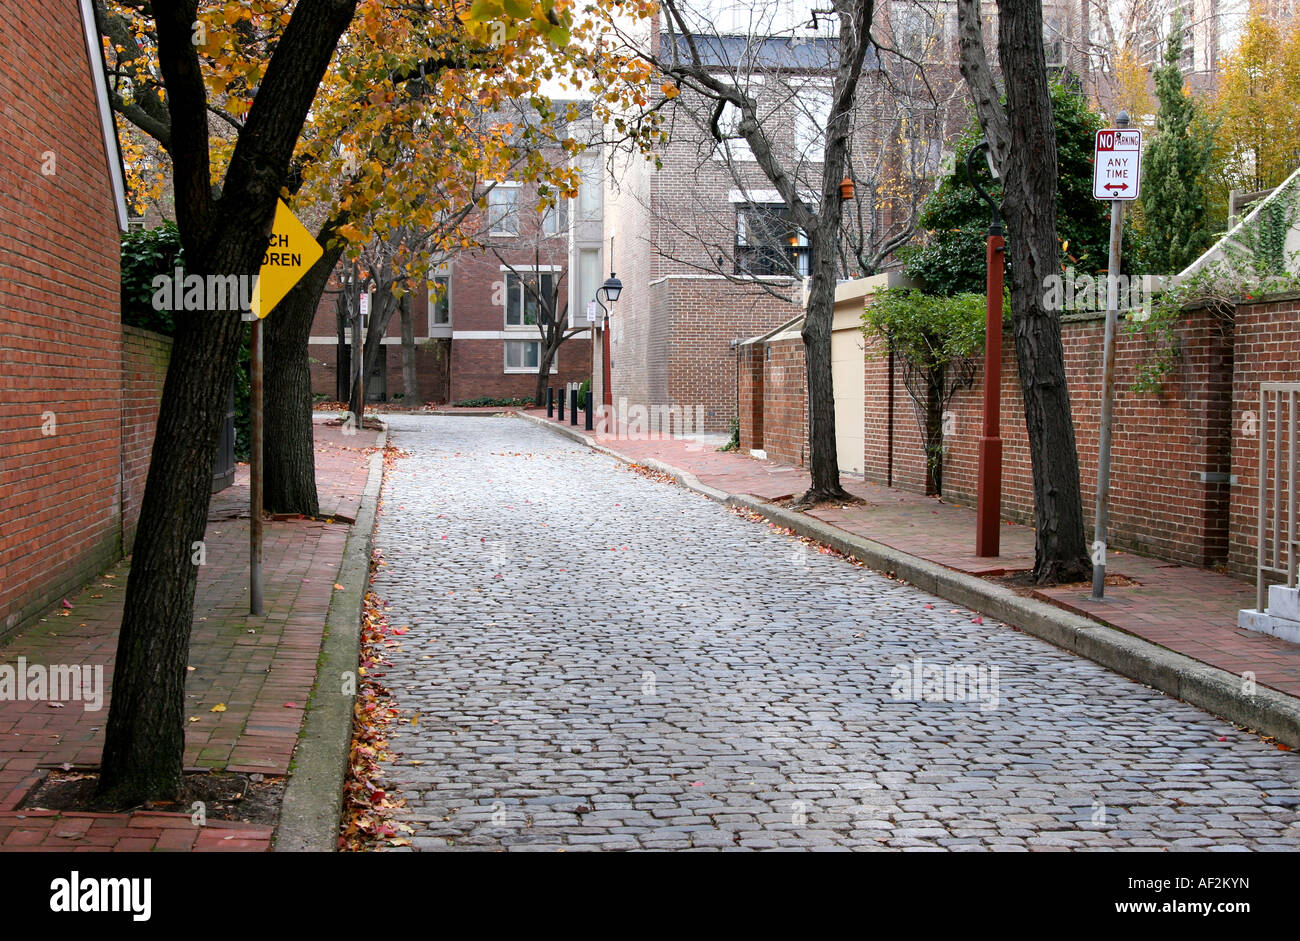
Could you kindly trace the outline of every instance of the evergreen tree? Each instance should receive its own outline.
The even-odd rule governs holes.
[[[954,161],[951,169],[923,204],[917,219],[927,235],[920,243],[900,251],[907,273],[921,282],[927,293],[948,296],[966,292],[985,293],[985,243],[990,211],[969,184],[965,168],[966,155],[983,134],[975,118],[953,143]],[[1094,133],[1105,125],[1102,116],[1091,109],[1083,95],[1060,81],[1050,87],[1058,159],[1057,228],[1058,243],[1062,246],[1061,263],[1085,274],[1105,269],[1109,236],[1109,205],[1091,197]],[[983,159],[976,161],[976,169],[994,200],[1001,200],[1001,184],[989,180]],[[1015,237],[1015,220],[1005,219],[1008,239]]]
[[[1181,271],[1204,251],[1211,241],[1207,217],[1206,177],[1212,152],[1213,140],[1196,104],[1184,90],[1184,79],[1178,64],[1182,54],[1182,18],[1175,18],[1164,56],[1164,64],[1154,73],[1158,104],[1154,137],[1144,156],[1141,204],[1144,232],[1144,263],[1150,273],[1173,274]]]

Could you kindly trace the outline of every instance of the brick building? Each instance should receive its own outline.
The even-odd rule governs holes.
[[[611,402],[702,409],[706,432],[725,431],[737,410],[738,365],[734,341],[764,334],[801,312],[810,260],[807,237],[787,220],[787,208],[738,132],[738,116],[729,104],[719,116],[719,128],[731,138],[715,145],[710,126],[712,107],[686,88],[667,112],[670,141],[659,151],[660,168],[636,155],[615,155],[606,182],[605,236],[616,241],[612,265],[625,285],[609,336]],[[845,279],[894,267],[892,252],[910,237],[912,212],[941,170],[949,141],[970,122],[966,89],[957,69],[957,27],[955,3],[886,2],[878,3],[872,31],[882,45],[896,47],[907,59],[873,46],[866,57],[853,119],[850,171],[860,196],[846,207],[839,276]],[[765,12],[767,35],[752,35],[754,12],[742,10],[736,22],[727,20],[727,6],[695,40],[712,75],[742,88],[754,99],[777,157],[802,193],[820,193],[822,149],[837,49],[830,18],[793,4],[789,14]],[[1070,39],[1087,32],[1087,3],[1071,0],[1046,5],[1045,32],[1049,64],[1058,71],[1087,72],[1078,44]],[[654,20],[644,41],[657,59],[671,59],[673,40]],[[597,330],[593,376],[602,377],[603,338]],[[924,65],[924,80],[913,62]]]
[[[0,164],[0,314],[7,324],[0,341],[0,493],[0,635],[16,630],[130,549],[169,342],[149,332],[122,328],[120,313],[120,234],[127,224],[121,160],[106,91],[103,61],[90,3],[76,0],[34,0],[23,9],[24,26],[0,34],[0,89],[5,115]]]
[[[591,331],[586,317],[587,303],[594,297],[602,268],[602,198],[598,150],[590,150],[579,158],[585,179],[576,198],[539,213],[537,185],[508,180],[498,182],[485,195],[486,207],[467,223],[467,230],[478,232],[481,248],[459,251],[431,270],[428,280],[416,290],[411,303],[418,401],[411,403],[403,382],[401,320],[395,314],[383,339],[380,358],[367,381],[367,400],[408,402],[408,404],[445,404],[485,397],[497,399],[532,397],[536,386],[543,337],[538,325],[548,305],[540,299],[549,298],[560,320],[575,332],[561,344],[552,363],[550,384],[559,387],[588,379],[592,365]],[[337,307],[340,285],[336,279],[321,300],[310,338],[313,393],[343,399],[336,363],[341,358],[345,375],[349,375],[351,328],[343,329],[345,345],[341,357]],[[573,126],[574,133],[581,133],[585,125]]]

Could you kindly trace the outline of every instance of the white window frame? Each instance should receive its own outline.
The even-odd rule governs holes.
[[[753,162],[756,158],[748,142],[736,131],[741,119],[740,109],[731,102],[727,102],[724,106],[718,122],[719,130],[726,136],[724,140],[717,142],[713,154],[713,159],[720,161]],[[737,136],[729,136],[733,133]]]
[[[539,366],[509,366],[509,349],[512,344],[531,343],[537,346],[538,359],[540,363],[540,353],[541,339],[533,340],[521,338],[517,339],[505,339],[502,344],[503,354],[503,374],[536,374]],[[558,370],[558,354],[552,361],[549,373],[554,375]],[[521,362],[525,359],[521,355]]]
[[[568,233],[570,224],[567,201],[560,197],[543,212],[540,222],[541,235],[545,238],[556,238]]]
[[[539,325],[535,323],[527,323],[513,324],[509,322],[510,282],[511,277],[519,279],[519,293],[521,321],[523,320],[526,300],[526,294],[522,279],[529,275],[551,277],[553,291],[562,270],[559,266],[543,266],[517,267],[512,269],[508,266],[501,266],[506,287],[503,315],[503,326],[506,331],[528,331],[534,334],[539,332]]]
[[[430,288],[428,294],[428,318],[427,325],[432,336],[432,330],[436,328],[449,328],[452,324],[453,313],[452,308],[452,279],[449,271],[436,271],[429,276]],[[438,302],[433,286],[439,280],[444,280],[446,284],[446,289],[442,296],[447,309],[447,321],[435,321],[434,316],[435,309]]]
[[[833,104],[833,87],[829,82],[813,80],[807,83],[800,89],[800,102],[795,113],[794,128],[795,148],[799,159],[821,164],[824,154],[826,133]],[[814,114],[814,101],[825,104],[825,109]]]
[[[519,237],[519,220],[518,191],[522,184],[518,182],[508,181],[502,181],[496,183],[487,195],[487,214],[489,230],[489,236],[515,238]],[[511,208],[498,220],[493,220],[493,198],[496,193],[512,192]],[[510,221],[512,229],[498,228],[498,223]]]

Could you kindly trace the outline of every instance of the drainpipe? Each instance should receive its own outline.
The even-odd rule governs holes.
[[[895,351],[893,341],[889,338],[888,343],[889,352],[888,356],[887,427],[887,486],[892,488],[892,476],[894,453],[894,419],[895,397]]]

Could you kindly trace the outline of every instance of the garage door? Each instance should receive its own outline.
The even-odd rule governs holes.
[[[835,330],[832,335],[832,362],[838,463],[841,471],[862,474],[864,469],[864,415],[865,401],[864,388],[865,374],[864,341],[855,316],[847,318],[852,327]]]

